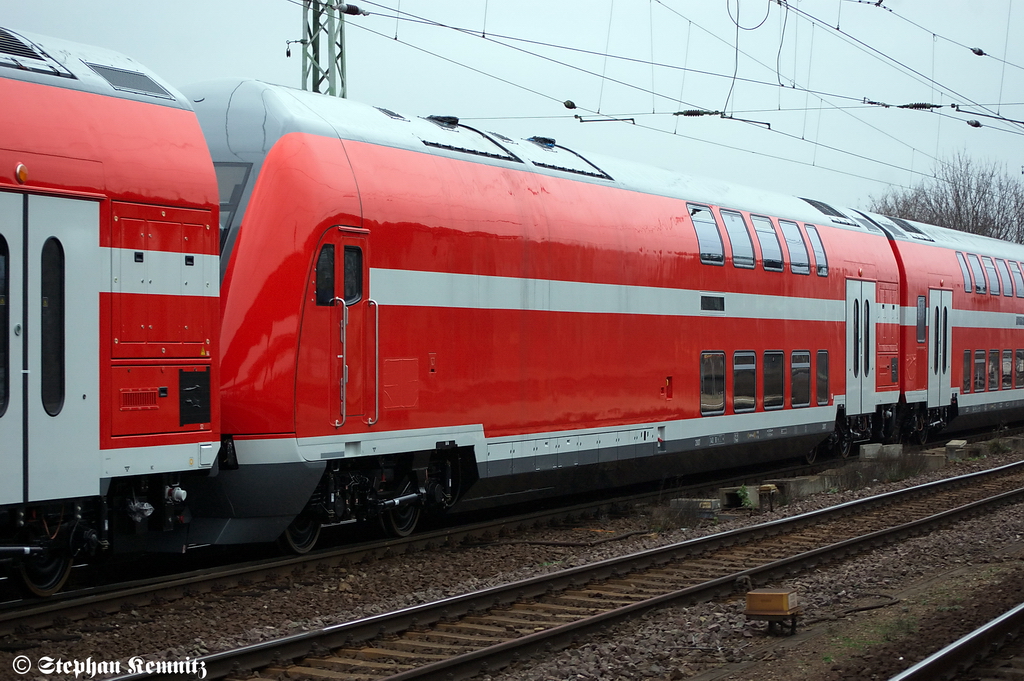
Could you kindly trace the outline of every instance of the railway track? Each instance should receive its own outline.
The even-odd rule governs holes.
[[[1024,462],[834,506],[820,511],[638,553],[494,588],[202,658],[209,678],[247,679],[249,670],[283,678],[388,679],[456,679],[498,669],[523,656],[558,649],[610,623],[632,617],[669,603],[706,601],[752,583],[762,583],[948,524],[999,506],[1024,500]]]
[[[958,679],[974,681],[993,681],[1005,679],[1024,678],[1024,602],[954,642],[912,667],[890,679],[890,681],[952,681]]]
[[[835,462],[812,465],[804,464],[715,480],[706,480],[697,484],[619,496],[613,498],[420,532],[406,538],[366,541],[313,552],[305,555],[264,559],[243,563],[200,568],[183,574],[163,575],[122,583],[79,589],[57,594],[44,601],[33,599],[14,601],[0,605],[0,636],[43,628],[58,622],[82,620],[99,614],[170,602],[189,596],[208,592],[243,593],[255,585],[282,575],[297,577],[330,567],[354,565],[364,561],[487,540],[536,527],[614,512],[635,505],[658,502],[674,496],[695,494],[720,487],[741,484],[757,479],[802,475],[826,469]],[[611,540],[626,538],[618,535]]]

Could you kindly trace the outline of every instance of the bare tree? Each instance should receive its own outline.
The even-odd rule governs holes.
[[[910,189],[889,189],[879,197],[870,197],[869,211],[1020,243],[1024,243],[1024,183],[1018,177],[1007,172],[1004,166],[994,163],[977,162],[961,151],[950,159],[937,161],[934,170],[933,177]]]

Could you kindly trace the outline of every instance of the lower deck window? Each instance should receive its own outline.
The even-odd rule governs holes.
[[[794,351],[791,356],[791,406],[796,407],[808,406],[810,402],[810,351]]]
[[[999,360],[1000,354],[998,350],[991,350],[989,354],[988,379],[988,391],[999,390]]]
[[[722,414],[725,409],[725,352],[703,352],[700,359],[701,381],[701,413],[705,415]]]
[[[828,404],[830,400],[829,387],[829,358],[828,351],[820,350],[817,354],[816,379],[816,399],[819,406]]]
[[[767,351],[763,357],[763,369],[764,383],[763,404],[765,409],[778,409],[784,407],[784,353],[780,351]]]
[[[984,350],[977,350],[974,356],[974,391],[977,392],[985,391],[986,387],[986,356]]]
[[[972,380],[972,353],[969,349],[964,351],[963,366],[963,393],[967,393],[971,392]]]
[[[737,352],[734,356],[733,405],[734,413],[754,411],[756,404],[756,354],[752,352]]]
[[[1002,352],[1001,379],[1002,379],[1001,384],[1002,389],[1007,390],[1013,388],[1013,354],[1011,350],[1005,350]]]
[[[1019,349],[1015,351],[1015,375],[1014,388],[1024,388],[1024,350]]]
[[[10,353],[9,352],[9,269],[8,265],[9,251],[6,240],[0,235],[0,417],[6,412],[9,399]]]

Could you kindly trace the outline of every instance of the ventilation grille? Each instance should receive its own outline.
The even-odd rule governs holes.
[[[921,240],[934,241],[934,240],[923,232],[921,230],[902,218],[887,216],[891,220],[897,224],[912,235],[913,237]]]
[[[850,218],[828,204],[821,201],[800,197],[803,200],[824,214],[830,217],[834,223],[852,226],[857,226]]]
[[[148,76],[140,72],[121,69],[108,66],[85,62],[87,66],[104,79],[116,90],[148,95],[168,99],[175,99],[172,95]]]
[[[158,408],[157,404],[158,388],[147,388],[145,389],[122,389],[120,392],[120,411],[134,411],[156,409]]]
[[[4,29],[0,29],[0,53],[17,57],[44,61],[43,57],[37,54],[34,50],[19,39]]]

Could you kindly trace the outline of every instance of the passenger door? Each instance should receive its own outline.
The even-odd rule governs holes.
[[[931,329],[928,335],[928,362],[929,366],[928,381],[928,407],[931,408],[949,405],[952,391],[950,376],[951,359],[950,355],[952,291],[947,290],[929,289],[929,299],[928,318]]]
[[[355,228],[333,227],[324,233],[316,251],[304,306],[296,387],[296,407],[297,431],[300,436],[329,432],[358,423],[365,415],[366,336],[367,332],[368,278],[365,262],[366,232]]]
[[[0,192],[0,333],[0,470],[0,503],[12,503],[98,494],[99,488],[99,288],[109,281],[109,254],[105,258],[99,244],[99,213],[98,202]]]
[[[876,286],[875,282],[847,279],[846,311],[846,412],[849,416],[874,412],[876,403],[875,394],[875,376],[876,342],[875,325],[877,317]]]

